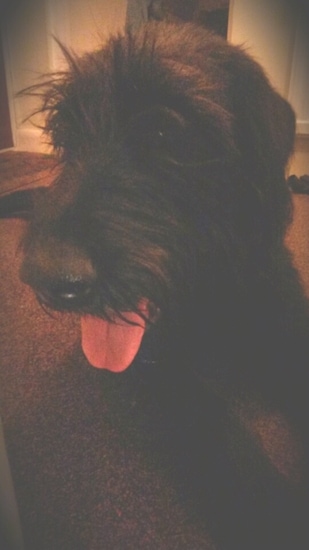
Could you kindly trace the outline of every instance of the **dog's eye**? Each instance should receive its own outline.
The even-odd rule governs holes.
[[[141,161],[149,157],[165,159],[179,163],[183,161],[188,152],[189,143],[188,134],[188,124],[183,116],[171,110],[162,108],[156,108],[140,114],[134,121],[128,133],[126,143],[131,153],[137,159]]]

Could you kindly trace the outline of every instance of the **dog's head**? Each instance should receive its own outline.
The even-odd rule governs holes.
[[[227,281],[231,287],[256,271],[263,270],[263,262],[273,248],[281,245],[289,213],[289,198],[284,179],[285,167],[293,146],[294,116],[289,106],[271,87],[259,66],[239,49],[193,25],[177,26],[154,24],[135,34],[112,38],[103,49],[78,59],[67,53],[69,69],[43,86],[43,109],[46,113],[46,130],[59,157],[60,174],[39,202],[24,243],[25,257],[21,271],[23,280],[32,286],[43,304],[55,309],[79,312],[82,317],[84,350],[93,364],[121,370],[133,360],[146,328],[167,318],[175,324],[181,315],[190,319],[205,307],[215,307],[215,293],[223,291]],[[105,341],[107,336],[117,344],[118,351],[108,347]]]

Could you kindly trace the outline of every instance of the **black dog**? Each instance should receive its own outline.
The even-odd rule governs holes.
[[[70,69],[32,92],[44,94],[43,110],[47,115],[46,130],[58,155],[61,171],[55,182],[38,201],[24,244],[25,256],[21,272],[22,280],[33,287],[43,307],[81,313],[84,352],[92,365],[116,371],[138,368],[142,378],[152,369],[151,391],[166,422],[166,452],[175,456],[175,471],[185,480],[186,489],[221,548],[254,549],[305,548],[305,494],[301,463],[307,452],[307,368],[309,345],[308,305],[283,240],[291,215],[291,202],[284,171],[294,144],[294,115],[289,105],[273,90],[260,67],[241,50],[191,24],[180,27],[153,24],[135,34],[112,38],[103,49],[78,59],[66,52]],[[289,457],[289,450],[302,437],[302,449]],[[282,439],[280,444],[270,438],[272,426]],[[267,418],[265,434],[259,428],[261,419]]]

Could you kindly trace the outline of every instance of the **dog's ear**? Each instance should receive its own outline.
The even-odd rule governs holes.
[[[240,148],[248,154],[248,158],[259,162],[260,166],[269,169],[284,169],[293,150],[295,131],[295,115],[290,105],[274,89],[260,66],[252,59],[241,53],[233,67],[233,95],[238,137]]]
[[[293,151],[295,134],[295,115],[289,103],[285,100],[274,90],[259,64],[238,49],[238,54],[230,65],[231,69],[233,103],[236,139],[241,156],[241,163],[247,180],[256,196],[256,206],[260,205],[260,216],[265,226],[265,234],[269,239],[273,235],[282,239],[288,222],[290,218],[290,198],[285,180],[287,163]]]

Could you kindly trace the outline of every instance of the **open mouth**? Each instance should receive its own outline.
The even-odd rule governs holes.
[[[153,314],[150,313],[150,306],[149,301],[145,298],[139,301],[136,310],[122,312],[118,314],[110,311],[108,315],[108,319],[89,313],[84,313],[80,314],[81,331],[81,343],[84,354],[91,365],[98,368],[105,369],[115,372],[121,372],[130,366],[138,352],[144,335],[148,325],[148,321],[153,322]],[[50,297],[47,291],[41,292],[36,289],[36,295],[39,302],[46,311],[72,312],[77,314],[76,307],[77,303],[73,295],[72,302],[66,294],[65,306],[61,301],[57,302],[53,297]]]
[[[107,320],[87,314],[81,317],[82,347],[84,354],[91,365],[95,367],[109,370],[113,372],[121,372],[130,366],[138,352],[145,332],[147,323],[146,319],[149,318],[149,305],[147,299],[142,299],[138,305],[138,310],[141,314],[132,311],[122,313],[121,316],[114,316],[111,320]]]
[[[108,318],[103,318],[98,315],[89,312],[90,307],[95,298],[96,287],[92,282],[81,277],[70,278],[57,281],[47,279],[42,281],[42,276],[38,283],[26,266],[21,271],[21,279],[33,289],[39,302],[46,311],[70,312],[80,314],[81,318],[81,342],[83,351],[90,364],[95,367],[109,370],[113,372],[121,372],[130,366],[138,352],[148,325],[156,321],[158,316],[157,309],[155,314],[149,299],[142,297],[131,311],[123,311],[119,313],[108,311]]]

